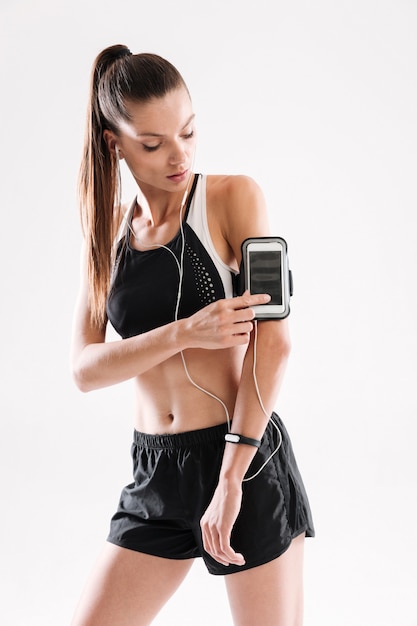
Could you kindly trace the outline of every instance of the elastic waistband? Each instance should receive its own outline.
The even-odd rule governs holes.
[[[134,430],[134,442],[138,445],[146,448],[163,449],[176,449],[185,448],[196,445],[200,445],[223,440],[228,428],[226,423],[215,426],[202,429],[174,434],[166,434],[156,435],[144,433]]]

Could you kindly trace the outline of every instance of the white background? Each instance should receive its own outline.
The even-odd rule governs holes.
[[[131,383],[83,396],[72,383],[68,363],[72,313],[77,290],[80,236],[75,189],[91,63],[98,52],[109,44],[126,43],[134,52],[151,51],[167,57],[180,69],[192,93],[199,133],[197,170],[209,173],[248,173],[264,188],[275,233],[287,238],[295,283],[291,318],[293,351],[278,410],[289,428],[314,512],[317,538],[306,542],[306,626],[415,626],[417,578],[415,424],[416,412],[416,307],[417,7],[415,0],[256,0],[170,1],[0,0],[1,270],[1,528],[0,532],[1,622],[7,626],[60,626],[68,623],[86,576],[102,544],[122,486],[130,481]],[[177,595],[157,618],[156,625],[231,625],[222,579],[210,577],[198,562]]]

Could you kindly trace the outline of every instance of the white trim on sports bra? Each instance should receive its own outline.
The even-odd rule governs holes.
[[[212,259],[221,278],[224,287],[226,298],[233,298],[233,293],[232,274],[236,274],[233,268],[224,263],[217,252],[214,245],[210,234],[207,217],[206,198],[206,175],[200,174],[196,190],[188,213],[187,222],[194,231]]]
[[[222,260],[217,252],[210,234],[207,217],[206,198],[206,185],[207,175],[200,174],[198,180],[197,185],[188,214],[186,222],[193,230],[211,258],[218,272],[223,284],[226,298],[232,298],[234,294],[232,275],[236,275],[236,271]],[[135,197],[129,208],[124,214],[116,237],[114,243],[114,252],[120,240],[125,236],[132,218],[133,212],[139,197]]]

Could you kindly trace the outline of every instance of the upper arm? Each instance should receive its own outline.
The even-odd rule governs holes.
[[[241,259],[241,246],[244,240],[250,237],[270,236],[270,229],[265,199],[262,191],[257,183],[252,179],[246,176],[232,176],[227,179],[225,191],[223,195],[222,226],[223,235],[227,241],[239,266]]]
[[[263,237],[271,235],[266,203],[262,190],[254,180],[245,176],[235,176],[229,178],[227,194],[225,194],[226,206],[224,210],[224,234],[239,266],[241,261],[241,246],[244,240],[250,237]],[[260,333],[269,337],[272,351],[276,350],[280,345],[283,352],[289,349],[290,343],[288,319],[284,318],[276,324],[276,320],[262,323],[259,328]]]
[[[80,286],[75,308],[73,324],[72,339],[72,362],[74,363],[84,347],[89,344],[96,343],[101,343],[105,342],[106,324],[99,328],[92,323],[89,302],[89,287],[87,275],[87,264],[85,244],[84,244],[81,251],[80,272]],[[116,241],[124,220],[129,208],[127,204],[120,206],[115,206],[114,211],[113,233]]]
[[[81,255],[80,282],[80,286],[75,308],[74,314],[72,334],[71,357],[73,368],[85,345],[95,343],[104,343],[106,327],[99,328],[92,323],[91,318],[89,302],[89,288],[88,283],[84,248]]]

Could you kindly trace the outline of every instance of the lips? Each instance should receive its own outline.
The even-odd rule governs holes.
[[[171,175],[167,177],[168,179],[174,182],[182,182],[187,179],[188,174],[188,170],[184,170],[184,171]]]

